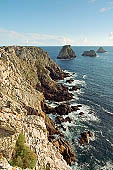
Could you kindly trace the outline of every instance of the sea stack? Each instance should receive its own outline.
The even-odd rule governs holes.
[[[108,52],[104,50],[103,47],[100,47],[97,51],[97,53],[103,53]]]
[[[71,59],[76,57],[75,52],[72,50],[71,45],[66,45],[62,47],[61,51],[60,51],[58,56],[56,57],[59,59]]]
[[[91,51],[84,51],[84,54],[83,52],[82,56],[86,56],[95,57],[96,56],[96,52],[93,50],[89,50]]]

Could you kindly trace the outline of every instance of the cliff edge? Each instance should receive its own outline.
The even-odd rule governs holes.
[[[59,150],[53,143],[53,142],[48,140],[49,136],[57,134],[60,136],[61,132],[55,128],[54,122],[46,115],[42,108],[45,102],[45,99],[60,101],[71,99],[72,95],[68,93],[68,89],[60,84],[59,84],[54,80],[62,79],[67,76],[48,56],[47,52],[44,52],[41,48],[35,47],[28,47],[13,46],[9,47],[1,47],[0,50],[0,156],[0,166],[1,170],[4,169],[9,170],[16,169],[8,163],[15,154],[15,145],[19,135],[21,133],[25,136],[26,140],[26,145],[28,145],[33,152],[37,155],[37,162],[34,170],[40,170],[49,168],[51,170],[69,170],[70,168],[67,164],[67,162],[70,166],[75,159],[75,157],[69,144],[63,139],[58,139],[63,142],[60,142],[59,145],[60,149],[62,145],[62,152],[59,152]]]

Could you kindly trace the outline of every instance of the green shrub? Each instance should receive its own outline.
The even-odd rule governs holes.
[[[36,165],[37,159],[37,155],[31,150],[30,149],[27,145],[26,147],[25,141],[26,143],[25,138],[23,134],[20,134],[17,141],[15,146],[15,150],[13,154],[13,156],[10,161],[10,164],[13,166],[17,166],[23,168],[28,168],[33,169]]]

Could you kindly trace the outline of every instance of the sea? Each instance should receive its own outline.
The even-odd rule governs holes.
[[[70,88],[76,84],[81,88],[75,92],[71,92],[74,94],[74,99],[69,101],[68,100],[68,104],[72,106],[79,104],[83,105],[82,106],[79,111],[69,113],[69,117],[73,120],[70,124],[69,122],[64,123],[64,127],[66,127],[65,136],[71,144],[74,151],[76,155],[76,163],[72,166],[72,170],[113,170],[113,47],[109,46],[105,46],[104,49],[108,52],[104,53],[98,53],[96,57],[82,56],[82,53],[87,50],[96,50],[100,47],[94,46],[72,46],[73,51],[74,50],[77,57],[73,59],[69,60],[63,60],[57,59],[58,54],[62,47],[60,46],[50,46],[48,47],[41,47],[45,51],[47,51],[51,59],[55,61],[64,71],[69,73],[69,77],[64,80],[58,81],[61,83]],[[85,145],[80,145],[78,141],[81,133],[88,130],[93,131],[95,135],[94,139],[90,140],[90,143]],[[66,83],[66,79],[75,79],[71,84]],[[59,103],[54,103],[50,102],[50,105],[53,107]],[[83,112],[84,114],[80,116],[79,113]],[[73,144],[72,139],[76,142]]]

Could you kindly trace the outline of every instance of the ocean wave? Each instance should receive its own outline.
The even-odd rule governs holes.
[[[113,163],[110,161],[109,161],[105,163],[107,164],[102,167],[97,165],[96,167],[95,165],[95,170],[113,170]]]
[[[113,113],[109,111],[103,107],[102,106],[103,111],[104,111],[109,114],[113,115]]]
[[[83,79],[86,79],[87,75],[83,75]]]

